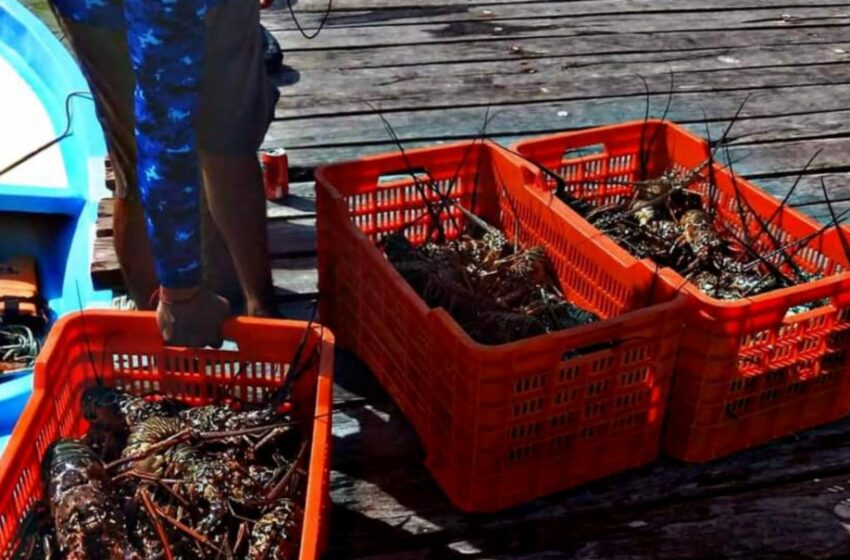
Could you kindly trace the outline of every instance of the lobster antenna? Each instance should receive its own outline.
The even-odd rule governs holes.
[[[494,170],[496,174],[500,189],[501,195],[504,196],[510,207],[514,225],[514,236],[513,247],[515,253],[518,249],[521,230],[518,214],[514,201],[505,187],[505,183],[498,169],[494,167]]]
[[[466,148],[453,177],[449,184],[445,193],[440,192],[429,185],[429,188],[439,196],[442,204],[442,209],[447,211],[450,207],[458,205],[458,201],[450,198],[450,194],[457,183],[464,164],[474,146],[474,141]],[[502,112],[500,111],[490,114],[490,106],[488,106],[485,114],[485,118],[483,126],[480,132],[476,137],[483,143],[486,138],[486,131],[488,124]],[[382,118],[388,132],[395,140],[405,160],[408,167],[411,167],[407,161],[403,146],[391,126]],[[475,182],[475,189],[473,190],[471,208],[474,208],[476,203],[477,187],[480,175],[481,163],[482,161],[479,155],[476,171]],[[402,231],[422,220],[426,216],[434,217],[432,211],[426,210],[425,214],[419,216],[402,225],[397,231]],[[420,189],[420,195],[425,199],[426,205],[429,209],[428,202],[422,194]],[[449,214],[450,217],[453,221],[455,217]],[[414,182],[418,179],[413,176]]]
[[[476,169],[472,194],[470,204],[470,209],[474,212],[476,207],[482,160],[480,151],[476,165]],[[487,136],[487,128],[491,119],[490,115],[491,107],[489,101],[485,111],[485,113],[479,139],[482,146]],[[449,187],[448,191],[451,192],[459,176],[460,170],[460,164],[457,171],[457,172]],[[463,157],[466,158],[466,152]]]
[[[309,336],[317,317],[319,298],[317,297],[312,310],[311,315],[303,332],[301,338],[290,362],[290,366],[286,376],[279,388],[270,395],[270,399],[277,403],[279,403],[286,399],[289,393],[292,383],[300,376],[304,369],[310,362],[301,363],[303,353]]]
[[[102,371],[98,372],[94,358],[85,314],[83,306],[80,288],[78,279],[75,282],[76,293],[81,320],[83,327],[84,339],[86,346],[88,357],[98,385],[102,386],[104,378]]]
[[[747,206],[749,213],[758,223],[760,228],[759,235],[763,232],[769,236],[771,242],[775,248],[781,247],[781,243],[774,235],[766,223],[761,218],[745,198],[741,197],[736,175],[734,172],[732,160],[728,153],[728,146],[726,146],[727,158],[732,179],[733,187],[735,190],[737,202],[739,206],[741,198]],[[785,258],[784,260],[793,271],[797,275],[798,279],[804,276],[802,271],[793,259]],[[753,249],[755,249],[755,239],[749,239]],[[780,255],[787,257],[783,250]],[[748,229],[743,223],[746,232]]]
[[[647,159],[645,156],[646,144],[646,133],[650,112],[650,89],[647,80],[641,75],[637,75],[643,84],[645,92],[645,109],[643,123],[639,142],[639,180],[645,180]]]
[[[780,249],[782,251],[795,246],[796,247],[790,257],[794,257],[798,253],[810,242],[814,239],[824,234],[829,229],[832,227],[837,227],[847,219],[847,215],[850,214],[850,207],[837,215],[836,219],[825,225],[820,229],[808,235],[789,243]]]
[[[708,175],[709,187],[708,191],[709,195],[709,215],[713,221],[716,211],[716,209],[718,194],[716,183],[716,176],[714,166],[714,154],[711,148],[711,141],[712,143],[710,128],[708,124],[708,118],[704,108],[702,108],[706,138],[709,144],[708,157]]]
[[[670,84],[665,108],[660,119],[662,123],[666,121],[668,115],[671,107],[674,93],[674,85],[675,79],[674,72],[670,71]],[[643,151],[643,143],[641,149],[641,180],[645,179],[646,167],[648,163],[650,154]],[[644,129],[648,120],[649,108],[649,89],[646,80],[641,77],[647,91],[647,96],[646,117],[644,123]],[[661,128],[657,127],[649,141],[649,149],[651,150],[657,139]],[[642,138],[641,142],[643,142],[643,130],[642,133]]]
[[[826,200],[816,200],[814,201],[809,201],[791,204],[788,205],[789,207],[794,208],[801,208],[813,206],[817,206],[826,204]],[[843,197],[841,198],[834,198],[830,201],[834,204],[850,202],[850,197]]]
[[[728,138],[734,125],[736,124],[743,110],[750,98],[752,94],[747,94],[739,106],[717,143],[714,149],[718,149],[723,146],[728,142]]]
[[[836,223],[837,232],[844,252],[845,257],[850,265],[850,245],[845,237],[845,233],[838,223],[832,202],[828,194],[828,190],[825,184],[825,180],[821,176],[820,181],[825,201],[833,222]]]
[[[736,208],[741,225],[745,241],[751,250],[757,250],[752,244],[752,240],[750,236],[747,217],[745,216],[740,191],[734,171],[731,164],[731,155],[730,157],[728,146],[724,146],[727,161],[730,161],[729,166],[732,183],[735,196]]]
[[[670,85],[667,98],[665,109],[662,114],[661,121],[664,122],[667,118],[672,105],[672,101],[674,93],[675,72],[671,70],[670,73]]]
[[[472,142],[468,144],[452,178],[446,190],[446,204],[454,206],[458,206],[462,211],[465,210],[461,205],[459,200],[450,198],[451,193],[458,182],[462,170],[470,153],[475,146],[476,141],[482,145],[487,138],[487,129],[490,123],[495,118],[500,115],[501,110],[491,114],[492,105],[488,102],[484,115],[484,119],[481,129]],[[471,192],[470,210],[474,213],[477,202],[477,198],[481,172],[481,168],[483,159],[479,150],[476,166],[472,194]]]
[[[483,145],[486,138],[486,133],[489,122],[499,114],[497,113],[490,117],[491,106],[488,102],[484,116],[484,121],[480,130],[471,142],[467,145],[461,158],[442,198],[443,208],[451,217],[450,207],[455,206],[465,211],[459,201],[451,198],[451,194],[458,182],[462,171],[469,155],[475,146],[476,141]],[[473,212],[477,201],[478,188],[482,161],[481,154],[479,150],[471,198],[470,208]]]
[[[733,230],[721,223],[721,225],[727,234],[733,238],[737,242],[749,253],[759,261],[763,263],[771,273],[775,275],[777,279],[779,279],[785,282],[789,285],[793,284],[788,277],[787,277],[772,263],[752,248],[746,245],[743,240],[742,241]]]
[[[784,197],[781,203],[773,212],[767,220],[766,225],[770,225],[774,219],[778,216],[787,203],[799,184],[806,171],[822,151],[822,148],[816,151],[806,163],[803,167],[789,190]],[[760,236],[761,232],[758,233],[756,239]]]
[[[297,370],[301,365],[301,358],[308,339],[309,332],[316,321],[318,310],[319,301],[317,297],[312,309],[311,314],[295,352],[291,363],[289,375],[287,376],[287,380],[297,377],[301,373]],[[292,373],[294,369],[296,373]]]
[[[438,235],[438,241],[442,241],[446,237],[440,219],[440,214],[435,211],[424,187],[417,177],[415,171],[410,163],[404,146],[391,124],[381,112],[370,101],[365,101],[366,105],[372,109],[382,121],[386,131],[390,137],[397,146],[416,188],[419,193],[426,208],[434,223],[430,227],[436,228]],[[444,195],[437,190],[433,185],[433,181],[428,181],[428,187],[431,191],[436,193],[445,209]],[[450,213],[449,217],[454,223],[454,219]]]

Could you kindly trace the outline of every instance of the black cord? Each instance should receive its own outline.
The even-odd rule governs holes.
[[[102,362],[103,368],[98,372],[91,345],[90,335],[86,321],[86,316],[83,307],[83,303],[80,289],[79,280],[75,280],[75,284],[81,322],[84,335],[84,340],[90,364],[98,386],[103,386],[104,379],[103,370],[106,365]],[[105,360],[105,350],[101,355],[104,362]]]
[[[9,172],[56,144],[68,137],[72,134],[71,130],[72,126],[71,99],[78,97],[93,100],[89,93],[84,91],[75,91],[70,93],[66,96],[65,103],[66,127],[62,134],[26,154],[1,170],[0,171],[0,177]]]
[[[296,27],[303,37],[309,40],[316,38],[323,29],[329,18],[332,8],[332,4],[333,0],[328,0],[327,7],[321,21],[315,31],[309,34],[305,31],[298,20],[292,5],[292,0],[287,0],[287,4],[288,8]]]

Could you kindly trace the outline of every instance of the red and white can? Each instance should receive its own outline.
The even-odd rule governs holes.
[[[284,148],[274,148],[261,152],[260,158],[263,171],[263,179],[265,192],[267,200],[275,200],[288,196],[289,190],[288,156]]]

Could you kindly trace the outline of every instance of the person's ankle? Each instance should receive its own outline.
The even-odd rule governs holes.
[[[272,317],[276,316],[276,311],[273,305],[255,300],[246,300],[245,307],[245,312],[247,316],[254,317]]]

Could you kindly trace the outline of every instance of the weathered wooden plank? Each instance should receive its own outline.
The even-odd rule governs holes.
[[[813,174],[800,177],[799,182],[788,202],[792,206],[797,206],[799,210],[809,215],[824,224],[831,223],[831,218],[828,207],[824,202],[824,198],[821,186],[821,179],[825,182],[831,200],[836,201],[833,206],[838,214],[850,207],[850,172],[837,172],[828,174]],[[798,179],[794,175],[773,179],[758,179],[756,183],[779,199],[783,199]]]
[[[667,118],[677,122],[701,122],[704,116],[709,120],[731,119],[747,97],[752,95],[741,113],[742,123],[747,119],[797,115],[831,121],[837,112],[850,108],[850,103],[844,95],[848,85],[779,88],[767,91],[750,90],[732,91],[717,95],[684,91],[674,93]],[[615,97],[550,103],[546,102],[517,106],[490,106],[486,133],[492,137],[540,134],[644,118],[646,98]],[[266,137],[266,143],[285,146],[290,149],[333,148],[374,143],[390,144],[389,136],[377,115],[353,115],[344,117],[322,117],[301,119],[296,127],[286,120],[273,122]],[[397,112],[385,116],[401,141],[435,141],[467,138],[479,135],[488,109],[475,107],[450,110]],[[659,117],[663,114],[667,101],[667,94],[650,95],[650,114]]]
[[[113,225],[114,207],[114,198],[106,198],[99,201],[98,209],[98,213],[96,221],[96,235],[98,238],[111,237],[114,235]]]
[[[96,237],[93,246],[93,252],[91,270],[91,276],[95,289],[114,289],[123,287],[124,283],[123,276],[114,249],[113,241],[112,237]]]
[[[275,288],[275,294],[278,301],[309,300],[315,299],[318,294],[318,278],[316,257],[302,257],[300,258],[275,260],[271,263],[273,280]]]
[[[840,6],[846,4],[845,0],[820,0],[809,3],[791,0],[778,1],[770,0],[748,0],[744,2],[736,2],[732,0],[717,0],[701,3],[695,0],[678,0],[674,2],[659,2],[651,0],[421,0],[417,1],[405,0],[333,0],[333,13],[342,13],[374,10],[382,12],[411,11],[419,9],[428,10],[432,17],[442,19],[456,11],[459,7],[467,9],[490,9],[497,13],[501,9],[512,14],[517,9],[522,10],[528,8],[540,10],[551,6],[556,8],[562,6],[573,9],[577,13],[587,13],[595,10],[599,13],[645,10],[662,12],[693,9],[698,9],[703,6],[710,10],[721,10],[750,9],[761,6],[798,7],[802,5],[821,6]],[[324,13],[327,7],[327,0],[292,0],[297,13]],[[264,13],[287,10],[285,2],[281,0]]]
[[[374,560],[394,558],[474,557],[524,559],[638,560],[647,559],[747,559],[756,558],[770,560],[846,558],[850,548],[846,520],[841,513],[845,509],[847,474],[800,484],[756,490],[735,496],[717,497],[643,511],[613,507],[607,515],[585,516],[567,515],[557,520],[508,526],[484,535],[457,536],[442,542],[427,543],[421,547],[362,557]]]
[[[275,201],[267,201],[267,218],[270,220],[304,218],[314,217],[316,212],[314,183],[310,181],[304,182],[291,182],[289,186],[289,195],[283,199]]]
[[[843,172],[848,170],[847,151],[850,147],[850,137],[842,137],[822,139],[799,139],[785,142],[781,141],[762,144],[748,144],[744,143],[733,145],[730,149],[732,160],[737,162],[734,167],[735,171],[753,179],[780,177],[796,174],[816,151],[823,150],[811,167],[812,171],[830,170]]]
[[[372,47],[367,45],[354,49],[295,50],[287,52],[287,63],[301,73],[311,70],[332,68],[343,69],[433,65],[445,66],[463,62],[491,62],[512,59],[520,60],[553,58],[578,64],[608,60],[613,61],[661,53],[670,57],[692,52],[707,52],[731,49],[752,49],[790,45],[845,45],[847,38],[845,30],[837,27],[814,28],[808,27],[791,27],[779,29],[734,30],[696,36],[689,32],[677,32],[661,34],[637,34],[625,32],[602,36],[589,36],[567,40],[510,37],[493,41],[469,41],[460,48],[456,45],[418,45],[414,50],[405,45]]]
[[[276,260],[314,255],[316,251],[316,237],[315,218],[304,218],[294,220],[270,222],[268,230],[269,236],[269,248],[271,259]]]
[[[773,169],[774,161],[762,153],[762,145],[804,141],[821,142],[838,139],[850,135],[850,110],[832,111],[773,116],[753,116],[737,120],[729,135],[733,145],[751,147],[747,159],[752,162],[752,170],[745,173],[749,175],[763,175],[775,173],[786,173],[788,169],[780,170]],[[683,125],[699,135],[718,139],[726,129],[734,113],[728,113],[706,121],[670,119]],[[554,130],[569,130],[633,120],[642,120],[644,111],[633,105],[634,112],[625,112],[586,122],[582,121],[578,126],[559,128]],[[844,166],[847,162],[839,156],[831,159],[818,159],[812,169]],[[384,146],[385,151],[398,151],[397,144],[390,140],[362,144],[363,147],[374,144]],[[444,140],[440,138],[418,137],[403,143],[407,145],[425,141]],[[487,136],[497,140],[516,138],[517,134],[504,133]],[[356,149],[362,145],[350,144],[333,146],[336,155],[346,148]],[[460,137],[477,138],[481,133],[473,129]],[[293,148],[296,164],[300,162],[300,148]],[[813,143],[812,153],[819,147]],[[540,133],[553,131],[542,130]],[[690,116],[697,112],[692,110]],[[311,147],[304,150],[316,149]]]
[[[664,14],[690,14],[700,17],[706,13],[723,12],[731,18],[747,19],[751,11],[764,9],[779,10],[790,16],[792,10],[803,7],[799,2],[779,2],[771,0],[749,0],[745,2],[735,2],[728,0],[701,3],[694,0],[671,3],[661,3],[650,0],[604,0],[592,2],[545,2],[513,3],[505,6],[493,5],[471,6],[467,5],[442,3],[436,6],[411,6],[391,8],[362,5],[358,7],[337,7],[335,3],[326,24],[328,29],[376,26],[401,26],[420,25],[438,20],[442,23],[450,23],[484,21],[511,22],[542,18],[575,20],[585,18],[615,18],[631,15]],[[303,6],[299,4],[296,14],[302,26],[316,27],[324,16],[327,3],[309,2]],[[297,29],[288,12],[282,5],[263,13],[271,30],[288,30]],[[828,7],[841,9],[850,5],[845,1],[840,0],[833,2],[811,2],[804,7],[808,9]],[[804,15],[795,20],[787,18],[782,21],[804,21],[809,17]]]
[[[284,93],[278,105],[277,118],[303,118],[309,116],[329,116],[343,114],[368,114],[376,111],[427,110],[496,105],[513,105],[625,96],[645,96],[646,89],[638,74],[646,79],[651,92],[660,93],[670,91],[670,69],[665,65],[644,65],[609,71],[560,70],[550,73],[529,73],[517,63],[510,71],[492,73],[481,70],[448,78],[439,72],[418,68],[356,70],[344,72],[327,71],[320,76],[308,76]],[[850,82],[850,59],[802,65],[790,64],[748,67],[732,67],[726,62],[715,60],[705,63],[709,66],[699,71],[684,70],[675,74],[674,91],[709,92],[714,93],[747,89],[769,89],[810,84],[835,85]]]
[[[462,43],[469,40],[496,39],[503,37],[525,37],[536,36],[563,39],[591,34],[611,33],[626,29],[634,33],[666,33],[678,31],[717,32],[734,29],[781,28],[793,26],[823,27],[846,24],[848,15],[841,7],[814,8],[798,7],[757,9],[746,12],[746,17],[731,17],[724,11],[703,12],[697,17],[692,13],[625,13],[617,15],[590,15],[578,19],[542,17],[512,21],[472,21],[448,22],[428,20],[420,24],[395,27],[373,26],[369,27],[327,28],[314,39],[307,42],[296,30],[278,29],[270,20],[274,19],[271,13],[265,20],[278,39],[295,48],[328,48],[357,47],[363,45],[416,45],[426,43]]]
[[[754,143],[746,144],[742,143],[731,149],[733,161],[739,161],[734,169],[743,175],[754,179],[779,177],[796,174],[810,157],[819,149],[823,150],[811,168],[811,172],[830,173],[843,173],[848,169],[847,151],[850,147],[850,140],[841,134],[838,138],[804,138],[788,141],[779,140],[758,144]],[[330,157],[327,150],[291,150],[293,162],[310,166],[325,163],[330,159],[351,159],[371,154],[397,150],[394,145],[389,143],[361,146],[336,148]],[[509,144],[518,139],[514,137],[503,137],[498,139],[501,144]],[[431,142],[409,142],[406,147],[412,148]],[[701,126],[689,125],[699,134],[702,130]]]

